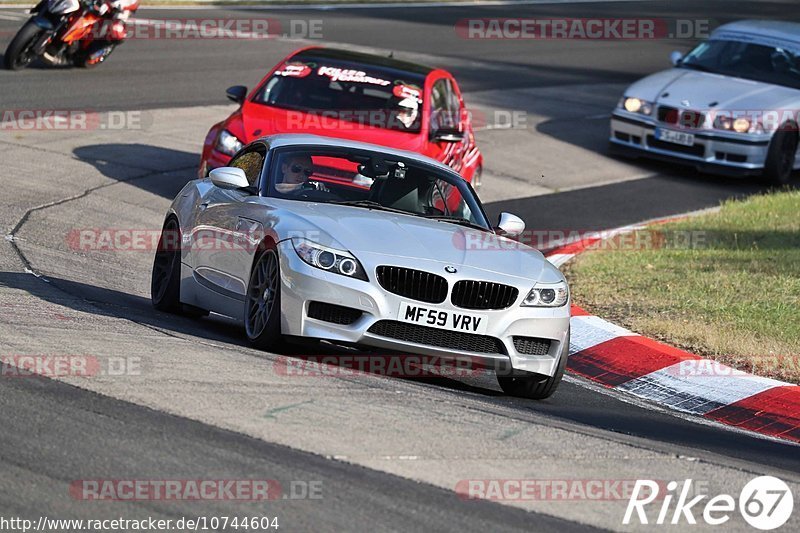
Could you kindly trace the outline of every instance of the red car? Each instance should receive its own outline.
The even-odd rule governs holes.
[[[472,126],[456,81],[448,71],[423,66],[383,56],[319,47],[310,47],[296,51],[275,67],[248,96],[246,87],[234,86],[227,90],[228,98],[242,105],[232,115],[211,128],[205,139],[198,176],[205,177],[211,169],[226,165],[243,146],[262,136],[281,133],[309,133],[361,141],[418,152],[451,166],[476,188],[481,184],[482,156],[476,145]]]

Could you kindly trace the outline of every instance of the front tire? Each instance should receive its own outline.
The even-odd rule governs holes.
[[[569,340],[570,336],[568,332],[560,357],[557,369],[553,376],[549,376],[528,372],[506,376],[498,375],[497,380],[502,390],[508,395],[522,398],[540,400],[548,398],[555,392],[563,378],[567,362],[569,351]]]
[[[35,58],[30,49],[35,43],[43,30],[32,21],[28,21],[19,31],[7,47],[4,57],[4,65],[7,70],[19,70],[24,68],[30,64]]]
[[[791,180],[793,170],[798,146],[797,126],[784,125],[774,134],[770,143],[763,173],[763,177],[772,184],[780,186],[788,184]]]
[[[250,276],[245,303],[245,327],[248,340],[255,347],[266,350],[277,350],[283,347],[283,338],[281,333],[280,273],[279,255],[274,247],[269,247],[260,252],[255,261]]]

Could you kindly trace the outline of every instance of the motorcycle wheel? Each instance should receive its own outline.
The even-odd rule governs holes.
[[[30,50],[43,30],[32,21],[28,21],[18,32],[6,49],[4,57],[4,64],[6,69],[11,70],[19,70],[24,68],[32,62],[35,57]]]

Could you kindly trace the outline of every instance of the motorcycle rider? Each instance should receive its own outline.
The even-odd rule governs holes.
[[[124,23],[132,12],[138,7],[139,0],[94,0],[83,4],[89,6],[89,11],[102,19],[92,30],[94,39],[82,56],[89,67],[104,60],[115,46],[122,42],[126,33]],[[47,63],[56,66],[69,65],[73,58],[67,57],[61,49],[58,53],[43,52],[42,57]],[[109,39],[111,35],[119,35],[123,38]],[[118,23],[123,25],[116,27]]]

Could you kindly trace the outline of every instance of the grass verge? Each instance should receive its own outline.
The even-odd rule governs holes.
[[[800,384],[800,191],[782,191],[723,204],[720,211],[664,225],[655,225],[626,240],[599,246],[581,255],[565,268],[575,303],[598,315],[639,333],[752,373]]]

